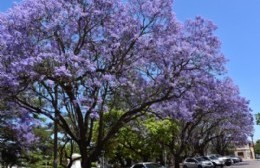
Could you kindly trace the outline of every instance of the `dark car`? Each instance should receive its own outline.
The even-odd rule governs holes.
[[[230,166],[234,163],[232,159],[231,158],[227,158],[225,161],[225,165],[228,166]]]

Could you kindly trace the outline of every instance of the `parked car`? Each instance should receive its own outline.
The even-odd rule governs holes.
[[[228,156],[233,160],[234,163],[242,162],[242,158],[238,156],[232,155]]]
[[[223,168],[225,164],[225,162],[219,159],[215,156],[204,156],[203,158],[212,162],[213,163],[215,168],[218,167],[219,167]]]
[[[162,168],[163,166],[159,164],[152,162],[139,162],[141,163],[137,163],[131,166],[130,168]]]
[[[218,154],[212,154],[207,156],[214,156],[218,158],[219,160],[224,162],[226,166],[229,166],[233,164],[233,162],[231,158],[227,156],[222,156]]]
[[[212,162],[204,159],[203,157],[196,157],[194,158],[186,158],[183,163],[183,168],[214,168],[214,166]]]
[[[232,159],[228,157],[225,159],[225,164],[226,166],[230,166],[234,163]]]

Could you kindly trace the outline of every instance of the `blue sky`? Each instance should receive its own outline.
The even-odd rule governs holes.
[[[243,0],[175,0],[174,5],[174,10],[178,19],[181,21],[185,21],[187,19],[192,19],[197,16],[201,16],[214,22],[218,27],[216,34],[222,42],[222,51],[229,61],[227,65],[228,74],[239,87],[242,95],[243,96],[250,100],[250,106],[254,113],[260,112],[260,9],[260,0],[254,0],[247,1]],[[12,4],[16,0],[0,0],[0,11],[6,11]],[[260,139],[260,126],[255,126],[255,132],[254,139]]]
[[[12,6],[12,4],[16,1],[14,0],[0,0],[0,10],[1,12],[5,11]]]

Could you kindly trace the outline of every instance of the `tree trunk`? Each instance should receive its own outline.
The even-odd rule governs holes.
[[[174,166],[175,164],[174,168],[180,168],[181,158],[180,159],[179,155],[174,155]]]
[[[80,148],[81,159],[82,157],[81,162],[81,167],[84,168],[91,168],[91,161],[90,156],[87,152],[87,147],[86,142],[83,142],[83,140],[79,146]]]
[[[200,156],[204,156],[204,149],[202,145],[199,145],[195,148],[197,148],[197,152]]]
[[[146,155],[142,155],[143,162],[148,162],[149,158],[150,157]]]
[[[82,156],[82,160],[81,164],[82,168],[91,168],[91,160],[88,158],[83,158]]]

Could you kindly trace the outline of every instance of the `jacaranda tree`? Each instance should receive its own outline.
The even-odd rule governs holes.
[[[199,121],[197,127],[193,130],[193,134],[190,135],[190,142],[192,142],[196,153],[203,155],[207,150],[207,146],[211,145],[211,143],[218,139],[223,138],[225,139],[228,146],[233,145],[244,145],[248,143],[248,137],[252,134],[253,130],[253,119],[249,105],[249,101],[244,98],[240,96],[239,89],[233,83],[231,79],[223,79],[225,80],[212,82],[210,87],[207,88],[207,94],[204,93],[204,95],[197,92],[198,96],[197,100],[197,109],[198,109],[195,113],[193,121]],[[222,152],[219,154],[227,154]],[[203,91],[206,91],[206,86]],[[212,145],[217,148],[217,145]]]
[[[222,78],[221,80],[214,78],[207,78],[209,79],[199,83],[194,87],[184,93],[181,99],[170,101],[164,101],[159,107],[161,111],[164,111],[163,115],[171,118],[179,127],[179,131],[168,132],[173,135],[171,140],[168,140],[166,144],[174,157],[175,163],[175,167],[177,168],[184,157],[197,155],[204,155],[208,152],[209,146],[219,138],[225,138],[225,143],[236,145],[246,144],[248,137],[252,134],[253,128],[253,118],[249,107],[249,103],[245,98],[240,96],[239,89],[233,83],[231,79],[227,78]],[[164,107],[163,104],[169,104]]]
[[[30,150],[38,142],[38,138],[33,134],[33,129],[38,126],[38,122],[28,113],[22,109],[18,110],[16,105],[3,102],[1,102],[0,105],[0,155],[3,157],[0,157],[1,161],[1,165],[5,167],[10,167],[13,165],[20,165],[22,161],[20,157],[26,150]]]
[[[172,0],[43,0],[25,0],[0,16],[0,91],[2,99],[16,104],[21,111],[27,111],[33,114],[41,114],[58,123],[67,135],[78,144],[82,158],[82,167],[89,168],[91,161],[95,160],[108,140],[114,137],[119,130],[124,124],[149,111],[156,111],[158,105],[165,101],[178,99],[188,90],[210,77],[223,72],[225,59],[220,52],[220,42],[213,34],[216,27],[210,22],[199,17],[194,20],[187,21],[183,24],[178,22],[172,9]],[[109,130],[104,131],[103,113],[109,113],[113,108],[124,112],[116,121],[111,123]],[[98,138],[93,139],[93,122],[98,120]],[[187,111],[183,110],[181,114],[185,115]]]

